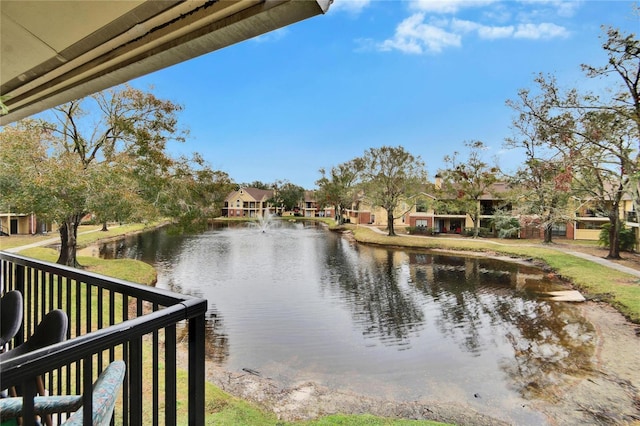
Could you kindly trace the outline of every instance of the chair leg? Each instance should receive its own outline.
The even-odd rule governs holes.
[[[42,376],[37,376],[36,381],[37,393],[42,396],[47,396],[48,393],[44,386],[44,382]],[[50,414],[45,414],[47,415],[41,416],[41,418],[42,422],[47,426],[53,426],[52,418]]]

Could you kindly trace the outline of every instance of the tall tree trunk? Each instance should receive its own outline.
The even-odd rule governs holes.
[[[102,227],[101,231],[105,232],[108,231],[107,221],[105,220],[104,222],[103,220]]]
[[[394,223],[393,209],[388,209],[387,212],[388,232],[388,236],[395,236]]]
[[[549,223],[547,223],[546,225],[545,223],[543,230],[544,238],[543,242],[546,244],[551,244],[552,242],[553,228],[553,224]]]
[[[480,208],[480,201],[476,200],[476,205],[474,213],[472,217],[472,221],[474,225],[473,235],[473,239],[478,238],[479,234],[480,216],[481,211]]]
[[[544,234],[544,241],[542,241],[546,244],[550,244],[552,243],[553,231],[553,226],[552,215],[550,211],[548,211],[547,214],[543,230]],[[555,201],[553,204],[555,205]]]
[[[79,266],[76,256],[77,246],[77,230],[81,216],[82,215],[76,214],[68,217],[60,226],[59,231],[61,240],[60,253],[57,262],[59,264],[75,267]]]
[[[610,226],[609,231],[609,252],[606,258],[615,259],[620,259],[620,222],[617,209],[612,209],[609,215]]]

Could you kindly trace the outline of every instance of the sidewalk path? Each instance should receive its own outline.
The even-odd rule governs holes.
[[[597,263],[602,265],[640,278],[640,271],[623,265],[621,265],[607,259],[597,256],[590,255],[585,253],[575,251],[557,247],[553,247],[543,246],[546,248],[557,250],[578,257]]]
[[[583,259],[588,260],[621,272],[640,278],[640,270],[639,270],[622,265],[601,257],[592,255],[561,247],[547,246],[540,244],[530,245],[522,244],[517,247],[540,247],[560,251]],[[359,226],[364,226],[380,234],[386,235],[387,232],[374,226],[362,225]],[[482,242],[492,244],[504,246],[511,246],[511,245],[494,241],[486,240],[481,240]],[[409,237],[412,235],[404,234],[397,234],[398,236],[405,237]],[[431,237],[425,236],[424,238],[431,238],[436,239],[441,237]],[[468,241],[468,239],[460,238],[455,238],[455,239]]]
[[[17,253],[23,250],[31,248],[38,247],[53,245],[60,243],[60,237],[56,237],[44,240],[43,240],[29,244],[1,250],[10,253]],[[96,232],[101,231],[101,228],[96,228],[96,229],[80,232],[79,231],[78,235],[82,235]],[[111,228],[117,227],[117,225],[110,227]]]

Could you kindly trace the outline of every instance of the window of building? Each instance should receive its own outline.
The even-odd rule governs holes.
[[[602,223],[598,222],[577,222],[577,224],[576,228],[579,229],[601,229],[602,225]]]
[[[554,224],[552,227],[552,236],[565,237],[566,237],[566,224]]]

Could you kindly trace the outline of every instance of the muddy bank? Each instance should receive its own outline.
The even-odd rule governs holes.
[[[640,420],[640,326],[630,323],[614,309],[603,303],[587,302],[580,305],[583,314],[593,325],[597,333],[596,351],[593,356],[591,370],[578,377],[566,375],[557,379],[555,384],[542,390],[540,399],[530,400],[526,409],[538,413],[541,419],[549,425],[580,424],[629,424]],[[336,413],[359,414],[366,413],[393,418],[434,420],[462,425],[492,425],[517,424],[513,419],[492,417],[457,402],[438,400],[437,395],[432,398],[419,401],[400,401],[382,400],[338,389],[332,389],[317,383],[306,381],[288,387],[251,370],[227,371],[207,361],[207,380],[229,393],[257,404],[276,414],[279,419],[286,421],[308,419]]]

